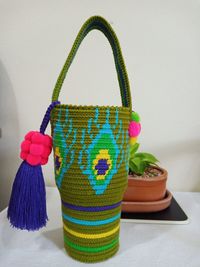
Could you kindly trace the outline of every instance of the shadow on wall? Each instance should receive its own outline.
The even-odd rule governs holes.
[[[15,174],[18,167],[18,157],[19,149],[18,145],[19,141],[19,131],[18,114],[15,95],[13,89],[12,85],[6,70],[1,61],[0,62],[0,126],[1,130],[0,145],[0,211],[7,206],[9,199],[12,185]]]

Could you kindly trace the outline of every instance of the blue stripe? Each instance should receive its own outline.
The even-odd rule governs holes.
[[[82,225],[86,225],[95,226],[102,225],[113,222],[114,221],[118,219],[119,219],[121,214],[119,213],[116,215],[110,218],[103,220],[91,220],[93,221],[83,220],[77,219],[63,213],[63,215],[62,213],[64,219],[73,223]]]

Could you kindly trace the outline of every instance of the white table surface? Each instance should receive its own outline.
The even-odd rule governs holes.
[[[200,193],[174,193],[175,198],[187,214],[191,223],[184,225],[170,225],[144,224],[121,222],[120,243],[120,248],[117,254],[112,258],[103,262],[93,264],[96,266],[108,266],[123,267],[127,266],[140,267],[200,267]],[[47,200],[49,221],[47,227],[42,230],[35,232],[22,231],[11,228],[6,218],[6,209],[0,213],[0,267],[40,267],[60,267],[91,266],[91,264],[81,263],[69,257],[64,250],[63,243],[61,213],[59,196],[57,188],[47,188]]]

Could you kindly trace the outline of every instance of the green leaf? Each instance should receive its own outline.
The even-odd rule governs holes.
[[[137,167],[137,174],[141,174],[140,175],[144,174],[145,170],[147,166],[145,162],[139,161]]]
[[[146,162],[150,164],[154,164],[158,162],[159,162],[157,158],[153,155],[149,153],[136,153],[135,155],[136,159],[137,157],[141,159],[142,159],[143,162]]]
[[[148,165],[147,163],[141,160],[142,159],[138,157],[134,157],[136,158],[131,159],[129,163],[130,169],[135,173],[141,175],[143,174]]]
[[[132,172],[136,174],[138,173],[138,169],[136,165],[132,162],[129,162],[129,167]]]
[[[139,147],[139,143],[135,143],[135,144],[131,146],[130,151],[130,157],[134,157],[135,154]]]

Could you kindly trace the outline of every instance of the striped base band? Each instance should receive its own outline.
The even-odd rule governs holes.
[[[120,218],[121,213],[119,213],[116,215],[110,218],[102,220],[83,220],[72,217],[63,213],[62,215],[64,219],[70,222],[81,225],[96,226],[102,225],[114,222],[115,221]]]
[[[106,245],[97,247],[91,247],[81,246],[72,242],[65,236],[64,237],[64,242],[69,246],[77,250],[84,252],[95,253],[110,249],[111,248],[116,245],[119,241],[119,237],[115,238],[112,242]]]
[[[74,249],[70,247],[65,244],[65,248],[68,254],[68,255],[77,260],[82,262],[89,263],[94,263],[98,262],[105,261],[105,260],[110,258],[116,254],[119,248],[119,243],[118,243],[110,249],[97,253],[92,253],[82,252]]]
[[[109,236],[115,233],[119,230],[120,226],[120,224],[118,225],[114,228],[113,229],[103,233],[95,234],[88,234],[74,231],[64,224],[63,223],[64,230],[74,236],[87,239],[93,239],[104,238]]]
[[[121,205],[122,201],[116,203],[111,205],[101,206],[81,206],[75,205],[65,202],[62,200],[62,204],[66,207],[70,209],[81,211],[91,211],[93,212],[104,211],[108,210],[113,209]]]

